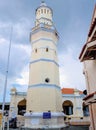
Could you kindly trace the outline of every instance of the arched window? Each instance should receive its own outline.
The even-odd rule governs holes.
[[[73,113],[73,103],[71,101],[68,100],[64,101],[64,102],[62,106],[63,108],[63,112],[67,115],[72,115]]]
[[[40,10],[38,10],[38,14],[40,14]]]
[[[44,9],[44,13],[46,13],[46,9]]]
[[[24,115],[24,114],[26,111],[26,99],[21,100],[18,104],[18,115]]]
[[[48,48],[46,48],[46,52],[48,52]]]
[[[47,15],[49,12],[49,10],[47,10]]]
[[[35,53],[37,53],[37,49],[35,49]]]
[[[41,9],[41,13],[43,13],[43,9]]]
[[[85,116],[89,116],[89,109],[88,105],[85,105],[84,101],[83,103],[83,115]]]

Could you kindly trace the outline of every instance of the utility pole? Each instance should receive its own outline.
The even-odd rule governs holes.
[[[2,111],[2,129],[4,130],[4,114],[5,100],[6,96],[7,84],[8,72],[9,68],[9,64],[10,54],[11,46],[12,34],[13,28],[11,27],[10,37],[9,44],[8,56],[7,63],[6,71],[5,80],[4,89],[3,98]]]

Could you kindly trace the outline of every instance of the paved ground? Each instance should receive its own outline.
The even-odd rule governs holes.
[[[62,129],[37,129],[37,130],[89,130],[88,126],[70,126]],[[10,128],[9,130],[34,130],[34,129],[20,129],[20,128],[15,128],[15,129]],[[7,130],[7,129],[4,129]],[[35,129],[36,130],[36,129]]]

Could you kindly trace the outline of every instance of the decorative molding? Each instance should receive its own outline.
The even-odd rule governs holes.
[[[85,96],[83,95],[77,95],[79,96],[72,94],[62,94],[62,97],[71,98],[76,98],[74,97],[79,98],[83,98]]]
[[[23,115],[26,117],[43,117],[43,112],[28,112]],[[65,114],[62,112],[51,112],[51,116],[54,117],[62,117],[63,116],[64,118]]]
[[[44,31],[54,33],[54,34],[57,33],[56,30],[55,30],[51,28],[39,27],[35,29],[35,27],[33,31],[32,29],[32,33],[31,31],[30,36],[40,31]],[[59,38],[58,35],[56,35],[57,39]]]
[[[55,64],[59,67],[59,65],[56,61],[49,59],[45,59],[41,58],[43,59],[38,59],[30,62],[30,64],[34,64],[33,63],[44,61],[42,62],[51,62]]]
[[[42,40],[46,41],[50,41],[56,46],[57,46],[55,42],[51,39],[47,38],[40,38],[38,39],[33,41],[30,43],[34,44],[39,41]]]
[[[38,84],[29,85],[29,89],[30,88],[42,87],[45,88],[43,87],[47,88],[45,87],[51,88],[55,88],[60,90],[61,92],[61,90],[60,86],[58,86],[54,84],[42,83]]]

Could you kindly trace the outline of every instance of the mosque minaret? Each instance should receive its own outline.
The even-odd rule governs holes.
[[[32,128],[47,128],[45,127],[52,128],[60,128],[64,126],[64,115],[62,112],[62,103],[61,90],[59,80],[59,67],[57,55],[57,45],[59,38],[58,33],[55,27],[52,19],[53,15],[53,12],[51,8],[47,6],[45,2],[41,2],[40,6],[36,9],[36,13],[35,27],[33,27],[31,32],[30,34],[30,38],[32,49],[32,51],[29,69],[29,84],[27,94],[27,108],[25,116],[25,127]]]

